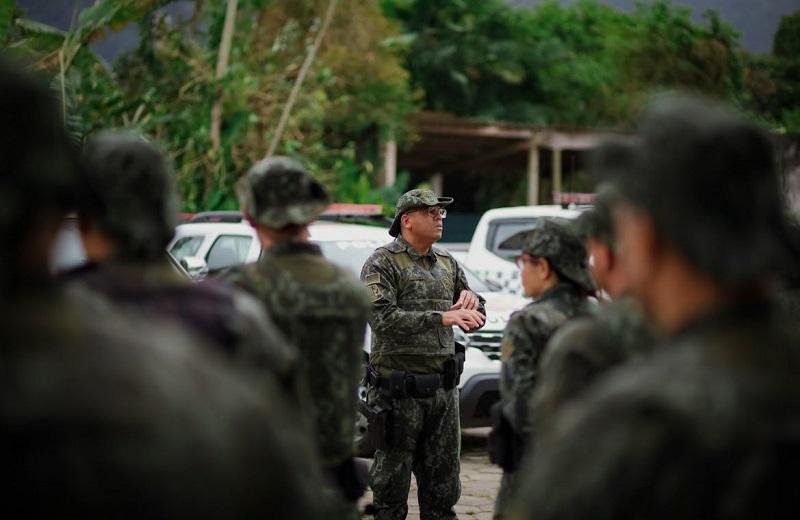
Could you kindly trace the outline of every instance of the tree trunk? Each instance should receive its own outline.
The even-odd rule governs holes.
[[[338,0],[330,0],[323,22],[312,46],[308,53],[294,84],[288,100],[285,106],[274,135],[267,152],[265,158],[269,157],[273,155],[279,143],[292,109],[295,103],[301,87],[310,67],[314,60],[323,39],[333,18]]]
[[[227,5],[222,35],[218,53],[216,68],[216,79],[221,80],[227,71],[231,48],[238,2],[238,0],[228,0]],[[218,93],[218,98],[212,109],[211,116],[211,122],[210,137],[213,150],[218,150],[221,145],[221,139],[222,101],[224,93],[220,86]]]

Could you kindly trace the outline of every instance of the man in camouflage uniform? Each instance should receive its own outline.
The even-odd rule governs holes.
[[[4,485],[1,495],[5,514],[15,517],[130,518],[205,518],[238,517],[321,518],[314,499],[315,474],[303,466],[312,463],[309,440],[290,428],[283,418],[292,417],[273,378],[265,377],[263,391],[257,392],[210,350],[198,349],[181,329],[138,320],[129,320],[62,289],[49,275],[49,257],[57,230],[79,187],[79,161],[59,118],[60,108],[48,89],[0,61],[0,217],[0,233],[4,246],[0,255],[0,395],[0,442]]]
[[[640,122],[631,164],[610,176],[623,198],[613,204],[613,222],[631,291],[667,335],[665,343],[645,362],[626,365],[603,378],[586,399],[559,412],[554,426],[537,446],[532,465],[522,484],[512,519],[705,519],[798,518],[800,502],[793,477],[800,463],[800,345],[796,322],[787,321],[774,299],[775,273],[780,273],[785,255],[785,226],[770,137],[751,122],[705,100],[669,96],[654,101]]]
[[[529,404],[539,373],[539,363],[548,340],[557,328],[573,317],[589,312],[589,295],[594,289],[587,270],[586,250],[578,237],[566,224],[544,218],[537,220],[532,230],[520,232],[502,243],[503,248],[522,250],[517,262],[521,270],[521,280],[525,294],[536,300],[512,316],[505,329],[501,346],[502,367],[500,381],[500,400],[493,410],[496,425],[491,437],[492,459],[503,467],[503,475],[495,506],[495,518],[503,518],[510,499],[515,492],[516,471],[526,446],[530,443],[533,426],[529,411]]]
[[[645,316],[640,304],[628,295],[628,282],[621,268],[611,222],[610,204],[613,195],[611,187],[600,187],[593,209],[582,213],[578,220],[579,231],[584,235],[593,280],[598,289],[611,298],[611,302],[603,302],[593,315],[576,318],[559,329],[548,342],[541,364],[540,373],[533,396],[531,412],[538,437],[549,423],[552,416],[564,403],[579,396],[599,377],[614,367],[649,354],[656,340],[655,335]],[[604,153],[595,162],[594,171],[604,167],[604,163],[613,159],[615,168],[624,160],[618,153]]]
[[[390,413],[388,438],[381,439],[370,474],[377,520],[406,518],[411,472],[416,476],[421,518],[428,520],[457,518],[453,509],[460,495],[459,467],[460,434],[457,383],[460,373],[456,356],[452,326],[457,325],[466,331],[476,330],[485,323],[484,299],[470,290],[462,269],[449,253],[432,245],[441,238],[446,206],[452,202],[452,198],[437,197],[432,191],[416,189],[403,194],[397,202],[396,215],[389,232],[396,240],[378,248],[365,263],[361,277],[372,293],[372,311],[370,319],[373,334],[368,381],[368,404]]]
[[[310,389],[312,404],[311,414],[316,431],[316,441],[322,464],[334,485],[327,491],[339,493],[331,518],[357,518],[355,501],[365,488],[358,482],[353,454],[358,386],[369,301],[365,288],[352,274],[325,259],[317,245],[309,243],[307,226],[327,208],[329,201],[322,186],[296,161],[282,156],[257,162],[236,187],[242,210],[257,232],[264,249],[262,258],[255,264],[231,268],[221,277],[254,294],[266,307],[267,311],[281,331],[299,348],[301,372]]]
[[[173,236],[177,218],[177,201],[172,174],[167,158],[156,146],[133,134],[106,131],[90,139],[84,147],[84,171],[82,187],[82,202],[79,206],[79,228],[89,263],[65,275],[67,279],[107,298],[126,312],[136,312],[151,320],[168,320],[176,322],[223,351],[246,369],[269,370],[279,377],[293,394],[297,393],[297,353],[267,317],[260,303],[247,293],[210,279],[195,284],[168,262],[165,247]]]

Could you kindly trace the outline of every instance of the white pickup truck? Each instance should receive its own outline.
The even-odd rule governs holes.
[[[476,227],[466,255],[463,259],[465,266],[487,281],[499,286],[503,291],[521,295],[522,291],[518,270],[513,259],[521,252],[517,250],[499,248],[503,241],[517,232],[531,228],[537,219],[543,217],[557,217],[567,219],[575,219],[581,212],[582,208],[566,209],[559,205],[539,205],[537,206],[523,206],[492,209],[483,214]]]
[[[483,328],[473,333],[465,334],[459,329],[454,331],[458,340],[466,344],[466,361],[460,384],[460,414],[463,427],[487,426],[490,420],[489,408],[499,398],[498,385],[500,366],[499,346],[503,331],[511,313],[525,305],[526,301],[520,297],[488,286],[466,268],[465,273],[471,288],[486,298],[487,321]],[[261,251],[255,232],[246,222],[196,222],[179,225],[174,238],[166,249],[194,275],[216,270],[232,265],[256,261]],[[364,262],[377,247],[392,240],[385,228],[352,224],[318,221],[309,227],[311,241],[319,245],[327,258],[359,275]],[[369,352],[370,334],[366,335],[365,350]]]

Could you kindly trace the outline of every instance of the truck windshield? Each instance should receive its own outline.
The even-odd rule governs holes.
[[[520,250],[516,249],[512,249],[500,248],[500,244],[507,239],[517,233],[532,228],[536,219],[534,218],[518,219],[503,221],[492,223],[488,236],[489,241],[488,248],[491,252],[505,259],[512,259],[520,254]]]

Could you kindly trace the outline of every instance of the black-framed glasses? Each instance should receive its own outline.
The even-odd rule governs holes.
[[[409,211],[408,213],[417,212],[425,212],[434,219],[438,217],[445,219],[447,215],[447,210],[441,207],[437,206],[432,206],[425,208],[420,208]]]

